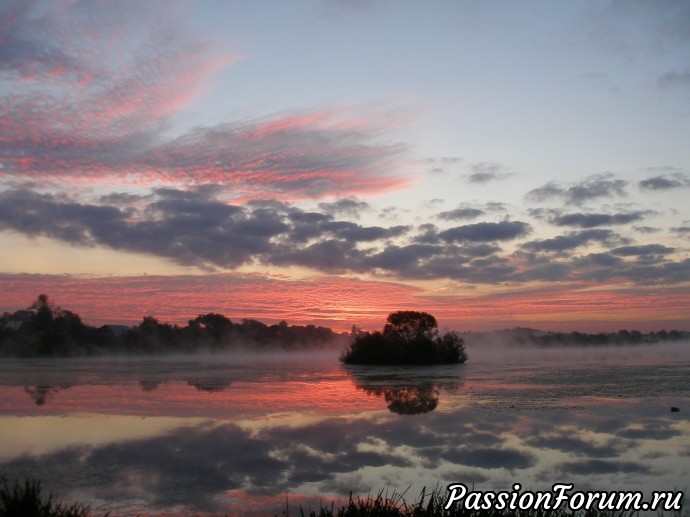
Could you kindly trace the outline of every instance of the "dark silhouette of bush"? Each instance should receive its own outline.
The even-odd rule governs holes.
[[[340,359],[347,364],[404,364],[413,365],[464,363],[467,358],[463,339],[455,332],[449,332],[443,335],[438,334],[436,318],[426,312],[410,311],[398,311],[390,314],[382,332],[353,332],[353,340]]]
[[[81,503],[75,503],[68,506],[56,501],[53,493],[43,496],[40,481],[26,479],[23,484],[16,480],[12,486],[4,477],[0,481],[0,517],[17,517],[21,516],[42,517],[87,517],[91,515],[89,506]]]

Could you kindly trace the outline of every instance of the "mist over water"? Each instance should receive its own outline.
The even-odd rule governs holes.
[[[690,361],[690,341],[682,341],[638,344],[634,345],[578,346],[552,346],[544,347],[529,345],[520,345],[503,341],[472,344],[471,340],[467,345],[469,360],[474,362],[521,363],[541,362],[545,363],[570,362],[574,364],[587,363],[600,363],[633,362],[647,364],[652,364],[663,361]]]
[[[93,504],[95,510],[115,514],[281,515],[288,497],[292,507],[316,508],[320,502],[341,501],[352,491],[363,495],[386,488],[416,495],[421,490],[460,481],[484,490],[509,490],[515,481],[533,489],[547,489],[555,482],[573,482],[578,490],[635,489],[645,492],[673,489],[690,468],[690,342],[602,347],[519,347],[507,344],[475,345],[469,342],[466,364],[422,367],[345,366],[338,361],[339,351],[284,353],[199,354],[188,356],[5,360],[0,364],[0,473],[41,478],[46,489]]]

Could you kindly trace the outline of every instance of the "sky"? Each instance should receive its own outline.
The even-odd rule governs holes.
[[[230,318],[329,326],[337,330],[381,328],[389,311],[422,310],[435,315],[442,329],[477,331],[525,326],[562,331],[690,329],[690,3],[685,0],[388,2],[384,0],[200,1],[4,0],[0,12],[0,312],[25,308],[42,292],[90,324],[135,324],[146,314],[181,326],[199,314],[216,311]]]

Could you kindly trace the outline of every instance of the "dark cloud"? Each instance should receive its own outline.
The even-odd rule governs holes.
[[[577,259],[575,261],[575,265],[583,267],[588,267],[592,266],[599,267],[613,267],[621,265],[622,261],[621,258],[610,253],[593,253]]]
[[[337,238],[349,241],[366,242],[396,237],[407,233],[410,227],[401,225],[392,227],[387,229],[382,227],[363,227],[352,222],[340,221],[325,221],[316,227],[322,234],[331,235]]]
[[[31,235],[44,235],[77,245],[87,246],[104,245],[112,248],[148,253],[169,258],[179,263],[233,268],[257,258],[276,264],[295,264],[327,270],[340,269],[358,269],[359,257],[364,255],[355,247],[358,242],[371,242],[403,236],[410,228],[406,226],[380,227],[366,227],[351,222],[334,220],[331,215],[302,211],[281,203],[254,202],[243,207],[228,205],[218,201],[208,191],[182,191],[171,189],[157,189],[148,204],[141,210],[119,208],[114,206],[79,204],[50,195],[24,191],[9,191],[0,193],[0,227]],[[314,239],[319,242],[302,245]]]
[[[323,202],[318,204],[318,208],[325,213],[332,215],[344,215],[356,218],[359,217],[360,213],[370,209],[369,203],[352,198],[346,198],[331,202]]]
[[[602,174],[589,179],[568,188],[567,193],[568,202],[576,204],[580,204],[589,200],[601,197],[616,197],[625,196],[625,188],[629,182],[613,179],[613,174]]]
[[[503,203],[499,202],[487,202],[485,205],[485,210],[491,212],[503,212],[507,210],[507,205]]]
[[[622,472],[629,473],[639,473],[648,474],[653,471],[647,464],[625,461],[611,460],[589,459],[575,462],[565,462],[556,466],[556,468],[560,473],[569,475],[573,474],[582,475],[596,475],[620,473]]]
[[[657,176],[640,181],[638,185],[640,188],[648,190],[666,190],[684,187],[690,185],[690,181],[685,177],[681,175],[677,175],[673,178],[669,178],[664,176]]]
[[[645,213],[641,212],[632,212],[630,213],[607,214],[595,213],[574,213],[562,215],[553,218],[551,222],[558,226],[576,226],[582,228],[592,228],[600,226],[615,225],[621,225],[642,219]]]
[[[439,233],[439,237],[448,242],[460,242],[465,241],[478,242],[486,242],[515,239],[526,235],[530,233],[531,227],[526,223],[518,221],[503,221],[498,223],[479,223],[461,226],[445,230]]]
[[[573,268],[571,264],[554,262],[546,262],[536,259],[530,262],[532,267],[528,268],[517,274],[515,279],[521,281],[534,281],[559,282],[572,277]]]
[[[477,172],[470,175],[468,179],[471,183],[475,183],[484,184],[489,182],[495,180],[503,178],[497,174],[488,172]]]
[[[469,282],[492,283],[508,281],[517,269],[510,265],[507,259],[490,254],[497,248],[492,247],[416,244],[405,246],[389,246],[380,252],[363,260],[363,265],[365,269],[373,268],[394,271],[407,278],[423,279],[448,278]]]
[[[98,199],[100,203],[108,205],[120,205],[129,206],[152,198],[150,195],[141,195],[123,192],[118,192],[102,196]]]
[[[442,212],[438,214],[438,219],[449,220],[453,220],[474,219],[480,216],[485,214],[485,212],[481,210],[473,208],[459,208],[454,210]]]
[[[272,240],[280,237],[289,238],[293,230],[299,241],[304,239],[304,227],[308,225],[308,214],[303,214],[303,221],[283,205],[263,206],[257,204],[240,207],[229,205],[213,200],[204,193],[157,189],[155,199],[133,217],[129,211],[110,206],[87,205],[61,200],[53,196],[24,191],[11,191],[0,193],[0,226],[30,235],[44,235],[74,244],[87,246],[100,245],[162,256],[183,264],[208,264],[221,267],[235,267],[247,262],[255,256],[269,253],[274,247]],[[344,238],[372,238],[372,230],[348,223],[324,229],[322,233],[339,234]],[[321,217],[321,224],[325,226],[335,224],[331,219]],[[373,228],[374,233],[380,236],[387,232]],[[397,234],[400,229],[387,230]]]
[[[0,227],[14,230],[27,235],[46,235],[73,244],[91,246],[98,243],[98,235],[104,235],[110,231],[116,231],[126,218],[126,213],[115,207],[90,205],[71,202],[60,202],[50,195],[43,195],[27,191],[5,191],[0,194]]]
[[[690,68],[682,71],[674,70],[667,72],[659,77],[657,80],[657,86],[664,89],[678,89],[690,91]]]
[[[541,252],[561,252],[571,250],[588,244],[591,242],[598,242],[606,244],[610,244],[619,241],[618,235],[609,230],[591,229],[578,232],[571,232],[567,234],[548,239],[533,241],[523,244],[523,248],[527,250]]]
[[[621,197],[626,195],[625,190],[628,184],[627,181],[615,179],[614,175],[610,173],[604,173],[591,176],[582,181],[568,186],[564,186],[551,181],[542,187],[530,191],[526,196],[528,200],[537,201],[544,201],[553,198],[561,198],[568,204],[580,205],[591,200],[604,197],[604,198]]]
[[[650,234],[659,232],[659,230],[660,229],[647,226],[637,226],[633,228],[638,232],[646,234]]]
[[[602,282],[622,279],[641,285],[668,285],[683,282],[683,278],[687,279],[690,272],[690,260],[684,260],[677,262],[669,261],[664,255],[658,254],[624,255],[619,256],[612,253],[604,253],[602,254],[591,254],[584,257],[572,259],[568,266],[570,270],[569,275],[570,280]],[[620,257],[625,256],[625,260]]]
[[[485,257],[493,254],[498,252],[502,249],[497,246],[489,244],[479,244],[477,245],[466,245],[461,248],[462,254],[472,257]]]
[[[472,164],[471,169],[473,172],[469,175],[468,180],[472,183],[484,184],[492,181],[505,179],[512,175],[504,171],[502,166],[500,164],[493,162],[480,162]]]
[[[525,443],[537,448],[557,450],[566,453],[573,454],[577,456],[586,456],[598,458],[605,457],[616,457],[626,450],[630,448],[631,445],[621,440],[610,440],[606,443],[602,444],[598,444],[579,437],[572,433],[556,432],[547,434],[529,437],[525,438]]]
[[[331,239],[312,244],[304,248],[294,248],[287,246],[283,249],[279,249],[273,252],[269,260],[273,265],[294,265],[303,266],[331,273],[337,273],[351,271],[361,271],[364,253],[360,251],[351,243]]]
[[[399,212],[400,212],[399,208],[390,206],[392,207],[386,207],[382,209],[378,217],[385,220],[397,220],[399,216]]]
[[[66,197],[21,190],[0,192],[0,229],[15,231],[28,236],[46,236],[76,246],[103,247],[158,256],[180,264],[209,269],[234,269],[246,264],[257,264],[304,267],[327,273],[372,273],[404,279],[450,279],[470,284],[533,281],[557,282],[564,279],[601,281],[616,278],[644,284],[682,282],[688,273],[689,260],[673,262],[669,257],[675,249],[657,244],[637,245],[609,230],[596,228],[572,232],[549,239],[525,242],[510,256],[496,243],[519,239],[529,234],[532,227],[521,221],[483,222],[444,229],[432,224],[423,224],[414,229],[408,226],[367,226],[337,218],[332,214],[304,210],[292,204],[275,201],[252,201],[242,206],[230,205],[217,199],[222,189],[207,187],[188,191],[166,188],[155,189],[151,194],[131,198],[117,195],[102,199],[115,204],[96,204],[78,203]],[[578,256],[574,250],[595,242],[615,249],[607,253]]]
[[[11,75],[16,74],[21,78],[49,78],[55,75],[73,75],[78,79],[83,79],[87,74],[82,62],[65,48],[61,48],[56,42],[61,35],[49,13],[37,14],[34,3],[20,0],[8,0],[0,4],[0,16],[3,20],[0,30],[0,73]]]
[[[641,284],[670,284],[686,282],[690,275],[690,259],[686,259],[678,262],[663,262],[663,258],[652,256],[649,264],[632,265],[627,269],[620,272],[622,276]]]
[[[559,210],[540,208],[528,208],[527,212],[529,216],[539,220],[545,220],[549,216],[559,216],[562,212]]]
[[[460,448],[448,450],[444,454],[444,458],[456,464],[461,465],[489,469],[503,468],[511,470],[518,469],[525,469],[532,466],[536,463],[537,459],[533,454],[513,449],[501,449],[493,447],[488,448],[478,447],[458,447]]]
[[[545,185],[541,187],[532,190],[527,193],[526,197],[531,200],[536,201],[544,201],[554,197],[565,196],[566,190],[555,182],[550,182]]]
[[[421,244],[436,244],[440,242],[438,234],[438,228],[434,224],[426,223],[419,226],[418,229],[419,233],[413,237],[413,242]]]
[[[656,244],[649,245],[623,246],[610,250],[614,255],[623,256],[659,255],[663,255],[673,253],[676,249]]]
[[[413,273],[413,270],[421,270],[425,267],[424,262],[432,258],[437,256],[442,248],[438,246],[421,244],[413,244],[406,246],[397,246],[393,245],[388,247],[368,260],[368,264],[372,267],[388,270],[395,270],[404,271],[408,274]]]

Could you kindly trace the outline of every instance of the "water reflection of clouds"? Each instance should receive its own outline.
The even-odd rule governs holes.
[[[430,488],[452,482],[475,484],[478,489],[506,490],[516,481],[532,489],[547,488],[557,481],[576,483],[576,489],[669,489],[690,470],[690,422],[684,398],[678,398],[683,369],[664,370],[675,384],[668,395],[640,399],[627,380],[614,389],[617,373],[593,368],[584,377],[577,366],[558,375],[563,384],[554,387],[555,373],[538,368],[496,369],[465,365],[461,368],[302,368],[280,365],[274,369],[249,369],[195,365],[190,369],[151,363],[99,379],[72,372],[62,376],[36,369],[29,375],[5,375],[0,393],[10,394],[3,410],[20,424],[23,415],[60,414],[64,435],[71,429],[72,438],[32,449],[22,446],[21,453],[3,454],[0,470],[18,476],[40,474],[47,489],[119,505],[128,500],[141,512],[185,506],[201,512],[230,511],[234,500],[278,500],[277,507],[267,510],[280,515],[285,495],[336,494],[346,497],[350,490],[366,493],[389,485],[394,490]],[[87,436],[85,429],[94,418],[69,414],[90,406],[109,427],[131,425],[135,415],[146,416],[137,432],[110,433],[108,440]],[[50,442],[53,428],[49,424],[35,437]],[[148,428],[145,423],[174,416],[178,419]],[[652,372],[641,374],[644,387],[651,383]],[[669,405],[682,405],[682,412],[670,413]]]
[[[643,463],[639,462],[595,459],[588,459],[561,463],[558,467],[559,473],[563,475],[582,475],[586,476],[599,474],[638,473],[648,474],[652,472],[651,468]]]
[[[528,436],[524,438],[524,443],[532,447],[540,449],[551,449],[578,456],[611,457],[617,456],[632,446],[628,441],[614,438],[608,439],[603,443],[596,443],[577,436],[579,430],[575,428],[569,428],[567,429],[557,429],[547,433],[534,436]]]
[[[656,436],[620,436],[617,432],[625,429],[625,422],[604,432],[599,428],[602,421],[610,425],[610,407],[574,414],[562,411],[521,413],[464,409],[452,412],[436,412],[413,418],[378,413],[361,418],[326,418],[299,426],[287,424],[248,430],[228,421],[178,428],[161,435],[94,446],[70,447],[39,456],[24,455],[0,465],[2,471],[23,475],[41,472],[47,487],[65,493],[76,486],[80,491],[91,490],[106,502],[142,498],[142,490],[150,506],[169,507],[188,504],[202,512],[228,510],[226,493],[234,490],[264,496],[297,493],[340,491],[340,495],[358,487],[384,486],[394,477],[400,489],[423,481],[428,487],[455,481],[474,482],[505,490],[513,480],[534,488],[564,480],[577,483],[582,488],[630,487],[645,490],[644,481],[661,483],[656,489],[669,489],[683,472],[659,471],[654,461],[641,459],[641,454],[662,453],[679,445],[668,440],[679,438],[675,418],[660,417],[653,420],[659,432]],[[619,419],[630,421],[630,414],[618,414]]]

